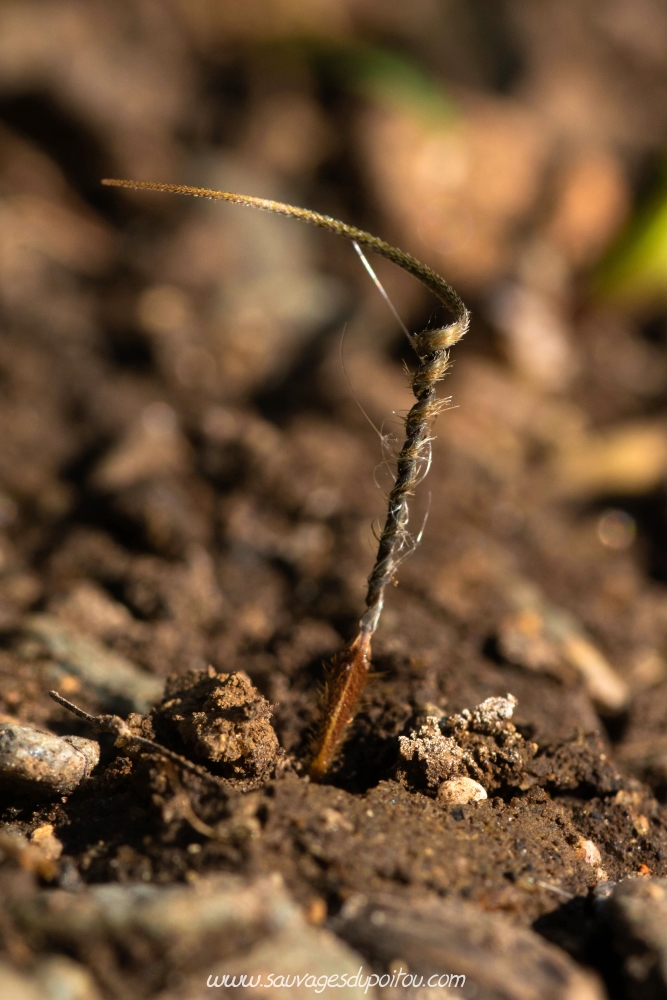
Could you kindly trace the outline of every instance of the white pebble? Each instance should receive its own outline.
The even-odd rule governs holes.
[[[465,804],[486,799],[487,793],[483,786],[469,777],[459,776],[445,781],[440,784],[437,795],[439,801],[449,805]]]
[[[599,866],[602,860],[600,851],[596,844],[592,841],[581,838],[579,842],[579,849],[582,851],[585,862],[592,866]]]

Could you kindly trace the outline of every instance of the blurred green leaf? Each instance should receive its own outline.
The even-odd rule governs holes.
[[[429,122],[436,123],[455,118],[457,114],[455,105],[442,85],[411,57],[387,48],[356,41],[342,41],[320,38],[300,38],[278,43],[283,53],[289,53],[292,59],[302,59],[334,79],[340,88],[376,102],[387,103],[418,115]]]
[[[365,97],[393,104],[417,112],[428,119],[437,120],[455,117],[455,107],[442,87],[434,80],[415,62],[404,56],[383,48],[358,45],[339,52],[335,57],[345,75],[348,86]]]
[[[633,308],[664,304],[667,300],[667,177],[661,184],[659,191],[644,208],[639,210],[619,243],[602,263],[594,280],[594,296],[602,301],[617,303]]]

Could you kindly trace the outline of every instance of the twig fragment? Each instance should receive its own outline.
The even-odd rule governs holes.
[[[454,322],[439,328],[407,336],[420,362],[412,378],[412,387],[416,400],[405,421],[406,439],[398,456],[396,479],[389,495],[387,516],[379,540],[376,560],[368,581],[366,600],[367,609],[360,621],[358,635],[337,660],[325,697],[310,775],[315,780],[320,780],[331,766],[368,676],[371,659],[371,639],[378,625],[384,602],[385,589],[394,576],[401,559],[410,548],[408,500],[430,463],[431,423],[448,402],[436,396],[436,387],[449,368],[449,349],[463,337],[469,326],[470,314],[457,293],[441,276],[409,254],[368,233],[328,216],[306,209],[252,196],[167,183],[106,179],[101,182],[108,186],[180,194],[225,201],[299,219],[350,240],[365,263],[360,247],[374,251],[410,273],[438,297],[452,315]]]
[[[151,740],[133,733],[128,723],[118,716],[107,714],[93,716],[66,699],[53,689],[48,694],[53,700],[83,721],[87,722],[95,732],[109,733],[114,736],[114,745],[118,748],[141,749],[152,754],[157,754],[200,777],[215,785],[219,791],[221,787],[227,792],[228,786],[225,781],[190,760]]]

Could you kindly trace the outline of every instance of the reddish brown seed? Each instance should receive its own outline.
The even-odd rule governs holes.
[[[371,654],[370,635],[361,631],[354,641],[335,663],[332,677],[328,686],[322,712],[322,727],[316,741],[316,751],[309,770],[311,779],[320,780],[330,767],[341,742],[345,730],[352,719],[359,696],[366,682],[369,673]]]

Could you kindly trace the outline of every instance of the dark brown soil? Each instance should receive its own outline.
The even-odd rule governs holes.
[[[392,205],[372,147],[388,109],[307,60],[293,64],[229,24],[209,51],[202,27],[131,29],[148,16],[139,3],[100,26],[74,4],[94,56],[141,47],[132,94],[164,112],[132,123],[108,71],[88,104],[43,73],[44,93],[33,90],[30,19],[16,24],[17,78],[0,83],[0,205],[8,249],[0,265],[0,720],[90,739],[91,727],[48,699],[53,688],[91,714],[118,713],[132,728],[210,771],[211,779],[101,734],[101,763],[69,796],[0,790],[0,891],[13,899],[42,885],[74,892],[96,883],[193,884],[216,872],[254,878],[277,873],[313,923],[335,929],[349,900],[383,894],[426,906],[444,897],[467,902],[538,933],[599,973],[615,996],[618,965],[595,903],[607,882],[667,874],[667,499],[664,468],[622,436],[638,429],[662,443],[667,402],[664,314],[653,308],[649,321],[595,302],[588,292],[591,271],[616,229],[583,259],[561,248],[567,291],[545,293],[562,325],[562,380],[526,369],[488,303],[504,281],[530,285],[526,261],[558,227],[548,222],[570,147],[542,107],[543,151],[534,160],[535,199],[480,237],[493,267],[427,242],[418,219]],[[116,194],[96,187],[99,176],[136,171],[162,178],[237,188],[337,212],[450,267],[476,317],[446,385],[456,407],[439,418],[431,473],[414,500],[415,535],[429,511],[422,542],[402,566],[373,645],[373,676],[332,772],[319,786],[306,777],[312,734],[330,659],[354,635],[374,554],[372,522],[383,517],[388,474],[371,421],[398,438],[410,397],[401,363],[410,360],[403,337],[351,254],[295,226],[233,207]],[[501,98],[484,78],[484,47],[451,80],[471,129],[480,129],[478,98],[513,150],[507,107],[532,115],[543,86],[528,57],[515,95]],[[437,800],[441,764],[401,757],[399,737],[413,737],[429,717],[462,751],[454,772],[481,782],[489,798],[459,806]],[[639,125],[604,139],[617,159],[627,197],[658,141]],[[389,271],[379,270],[404,318],[414,328],[432,321],[433,304]],[[276,95],[304,111],[304,135],[284,152],[266,122],[279,112]],[[516,698],[512,720],[491,727],[460,722],[487,698]],[[8,920],[0,926],[3,949],[19,964],[39,946]],[[366,11],[353,31],[417,37]],[[546,67],[547,37],[526,20],[522,46]],[[581,60],[606,81],[612,46]],[[439,66],[445,55],[423,36],[420,58]],[[628,93],[644,93],[640,68],[627,64]],[[152,998],[158,988],[138,975],[135,994]],[[647,98],[665,116],[659,83]],[[609,535],[609,511],[628,534]],[[346,373],[341,366],[341,335],[346,325]],[[629,119],[618,96],[613,121]],[[586,12],[573,19],[588,39]]]

